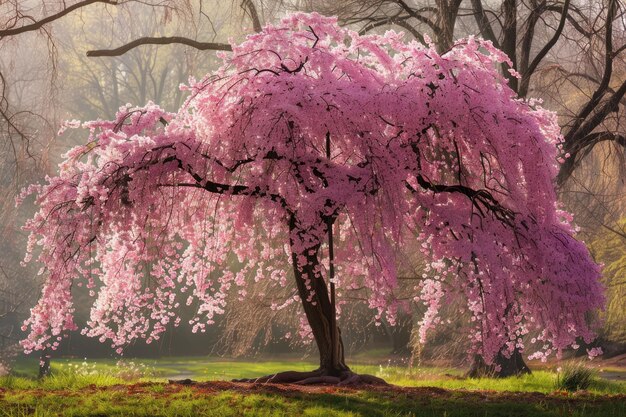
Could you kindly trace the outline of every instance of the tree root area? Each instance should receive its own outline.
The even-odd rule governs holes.
[[[389,384],[381,378],[367,374],[358,374],[351,371],[342,371],[337,375],[332,375],[322,369],[308,372],[287,371],[255,378],[234,379],[232,382],[259,384],[284,384],[307,385],[330,385],[342,387],[343,386],[360,386],[364,385],[371,386],[388,386]],[[168,382],[185,385],[192,385],[194,381],[187,379],[185,380],[175,381],[171,380]]]

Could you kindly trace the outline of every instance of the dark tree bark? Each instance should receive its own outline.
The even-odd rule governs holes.
[[[461,2],[461,0],[438,0],[436,3],[439,10],[436,23],[437,30],[436,33],[436,43],[440,52],[444,52],[451,48],[454,42],[454,30]]]
[[[294,275],[299,295],[302,301],[302,305],[319,351],[320,365],[319,370],[326,376],[340,377],[343,373],[351,371],[345,363],[344,348],[339,327],[334,325],[335,317],[335,310],[332,304],[327,284],[319,271],[319,245],[302,255],[293,249],[293,242],[291,242],[292,252],[292,260],[294,271]],[[293,216],[290,222],[290,233],[305,233],[297,229],[297,221]],[[302,259],[305,259],[305,264],[301,263]],[[306,287],[309,282],[310,289]]]
[[[503,378],[511,376],[517,376],[531,373],[531,371],[526,364],[521,353],[516,348],[512,355],[508,358],[501,353],[498,354],[495,360],[494,364],[488,365],[480,355],[475,355],[469,371],[468,370],[467,376],[471,378],[490,377]],[[499,366],[499,371],[495,368]]]
[[[317,384],[323,383],[340,385],[363,384],[370,384],[387,385],[383,379],[370,375],[353,373],[345,363],[344,348],[340,330],[336,323],[336,311],[329,289],[320,271],[319,252],[320,244],[303,252],[297,248],[293,238],[299,234],[305,235],[307,231],[300,228],[295,214],[291,214],[289,223],[291,254],[296,284],[303,308],[314,337],[319,353],[319,369],[308,372],[287,371],[258,378],[233,380],[237,382],[265,383],[270,382],[274,383]],[[333,218],[328,221],[329,225],[335,222]]]

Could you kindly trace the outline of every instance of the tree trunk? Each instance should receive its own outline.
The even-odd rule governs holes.
[[[388,385],[383,379],[370,375],[353,373],[345,363],[344,348],[340,331],[336,323],[336,313],[332,280],[330,293],[326,283],[321,273],[321,266],[319,260],[320,243],[302,250],[300,242],[306,241],[307,231],[301,227],[293,213],[289,221],[291,255],[297,289],[309,325],[318,348],[320,364],[317,370],[306,372],[288,371],[256,378],[246,378],[232,381],[236,382],[257,383],[293,383],[301,385],[316,384],[334,384],[342,386],[359,384],[378,385]],[[332,255],[332,225],[334,218],[327,220],[329,225],[329,237],[330,277],[333,278]]]
[[[336,317],[335,311],[331,302],[327,285],[320,271],[320,265],[318,255],[320,246],[318,245],[308,250],[304,253],[298,253],[294,248],[293,241],[291,241],[293,267],[296,284],[303,308],[318,348],[320,360],[320,371],[326,376],[338,377],[351,370],[345,363],[344,350],[340,329],[333,324]],[[290,233],[305,233],[297,229],[296,220],[292,218],[290,222]]]
[[[497,354],[494,364],[487,365],[484,360],[480,355],[475,355],[473,362],[467,374],[468,377],[473,378],[488,377],[503,378],[511,376],[518,376],[524,374],[530,374],[531,371],[526,364],[521,353],[516,348],[509,358],[500,353]],[[496,371],[496,365],[499,365],[500,369]]]

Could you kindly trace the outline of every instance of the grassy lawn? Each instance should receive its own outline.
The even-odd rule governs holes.
[[[37,363],[33,360],[20,360],[15,369],[15,375],[0,378],[0,417],[37,416],[376,416],[581,416],[626,417],[626,383],[596,379],[588,390],[575,393],[555,391],[556,373],[544,370],[535,371],[531,376],[502,379],[463,379],[459,370],[439,368],[418,368],[410,371],[403,367],[364,365],[354,365],[354,371],[375,374],[398,386],[388,388],[356,389],[329,387],[301,387],[292,385],[242,384],[223,382],[234,378],[259,376],[283,370],[311,370],[315,365],[302,361],[280,361],[260,362],[226,361],[209,358],[168,358],[157,360],[127,360],[119,365],[116,360],[85,361],[66,359],[53,361],[53,375],[39,382],[34,377]],[[189,378],[199,382],[190,386],[167,383],[167,378]]]

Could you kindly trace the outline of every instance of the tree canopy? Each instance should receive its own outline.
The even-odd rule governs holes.
[[[338,26],[335,19],[300,12],[262,30],[222,55],[225,64],[217,71],[186,87],[190,96],[177,113],[169,113],[151,103],[143,107],[122,107],[114,120],[82,123],[90,132],[88,143],[70,150],[57,175],[23,193],[35,193],[39,210],[26,227],[30,232],[29,256],[36,252],[47,278],[43,292],[27,323],[31,333],[23,344],[26,350],[56,347],[64,330],[77,328],[73,319],[72,286],[84,284],[92,289],[95,298],[86,332],[120,349],[135,338],[157,339],[169,323],[179,324],[177,308],[183,303],[198,305],[193,328],[200,331],[226,308],[226,292],[235,286],[243,298],[246,275],[286,283],[288,274],[279,261],[290,261],[311,333],[318,343],[328,331],[328,270],[336,267],[338,288],[369,287],[370,306],[393,321],[398,304],[393,291],[397,284],[396,254],[415,240],[430,259],[433,276],[416,286],[416,298],[429,306],[421,323],[423,333],[438,322],[437,312],[445,293],[461,293],[475,323],[468,337],[488,362],[499,352],[525,348],[521,337],[533,330],[540,333],[527,348],[540,358],[594,337],[589,314],[604,305],[598,267],[591,259],[585,245],[575,239],[570,215],[558,208],[554,186],[558,171],[557,150],[562,139],[555,115],[532,100],[519,100],[497,68],[509,59],[486,41],[470,38],[456,42],[450,50],[440,55],[435,46],[403,41],[401,34],[363,35]],[[333,264],[327,262],[325,237],[333,224],[339,232]]]

